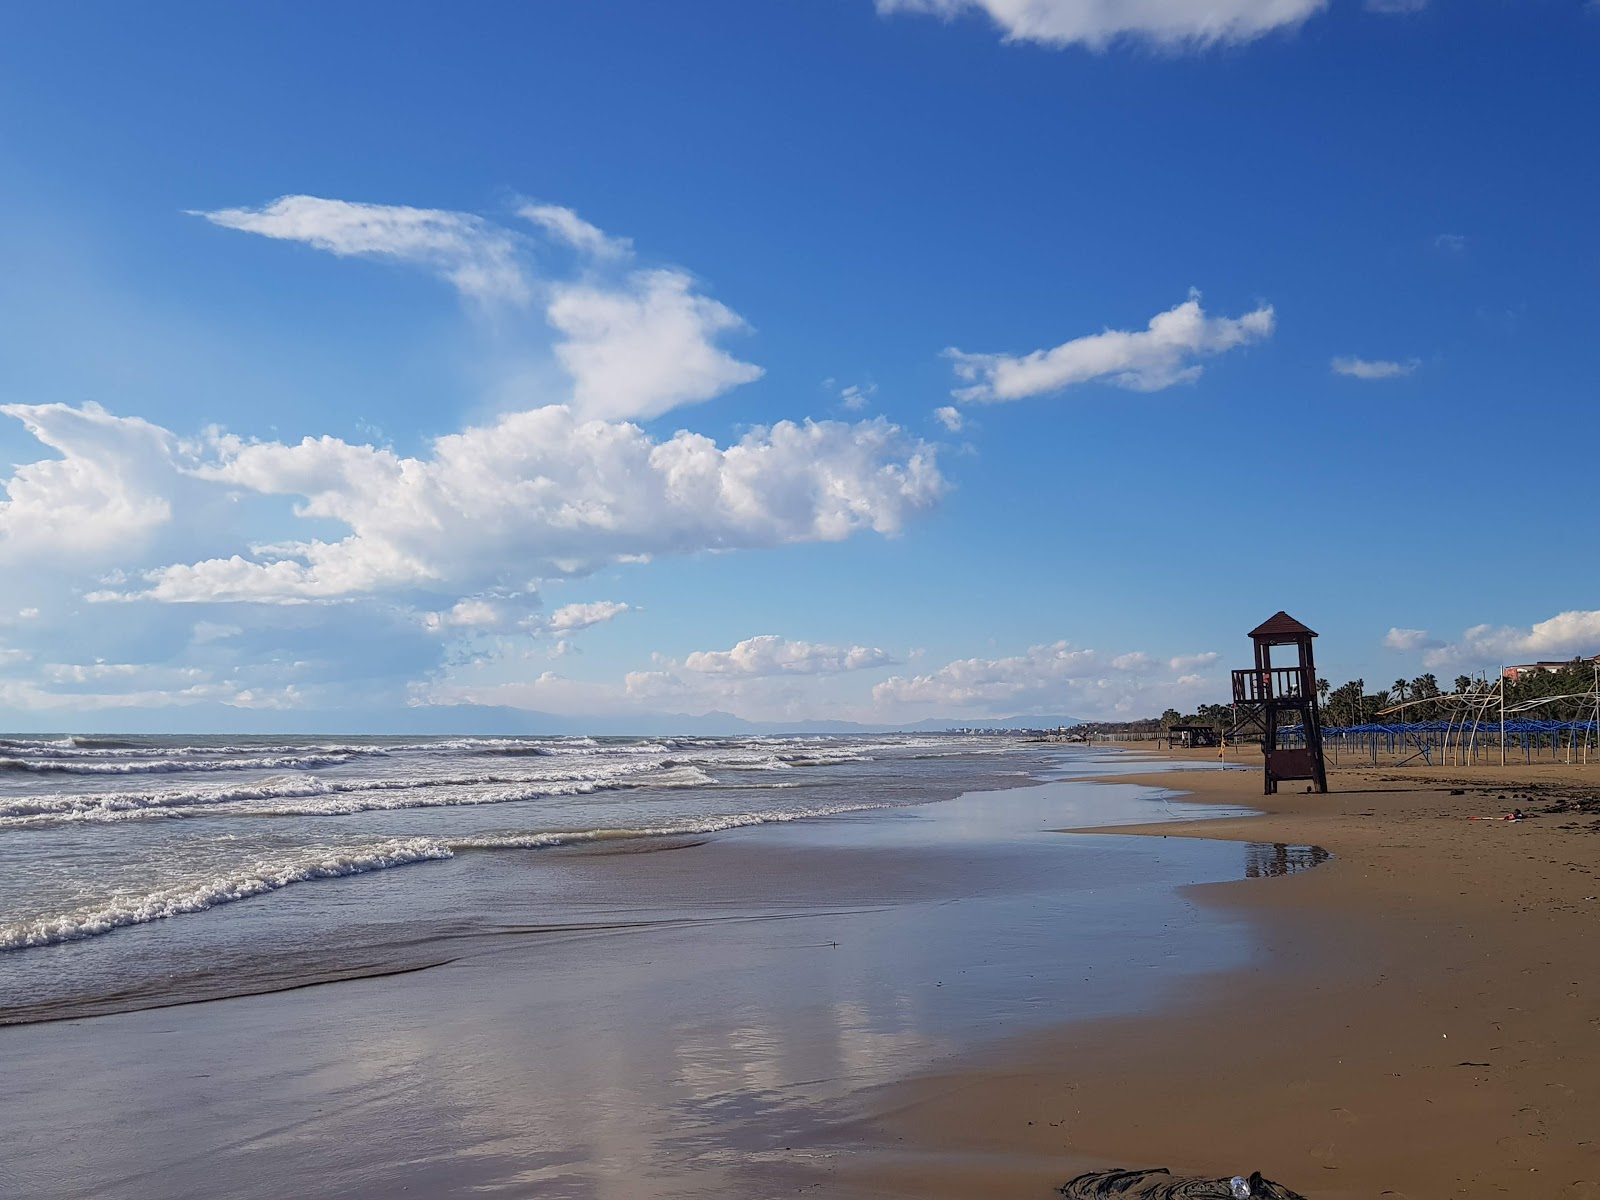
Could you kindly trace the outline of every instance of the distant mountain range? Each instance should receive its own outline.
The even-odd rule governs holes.
[[[944,731],[952,728],[994,730],[1015,728],[1048,729],[1080,723],[1071,716],[1020,716],[1004,718],[931,718],[908,724],[871,724],[834,720],[755,722],[722,712],[620,716],[564,716],[505,707],[460,705],[367,712],[333,712],[250,710],[220,705],[198,705],[180,710],[108,709],[76,716],[0,712],[0,731],[20,732],[165,734],[250,734],[516,736],[562,735],[641,736],[794,735],[804,734],[841,735]]]

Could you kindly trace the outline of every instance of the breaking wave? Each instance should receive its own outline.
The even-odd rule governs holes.
[[[263,859],[200,880],[180,882],[135,896],[120,896],[59,914],[0,925],[0,951],[19,950],[87,939],[123,928],[203,911],[276,891],[294,884],[341,877],[450,858],[463,851],[532,850],[605,842],[668,838],[891,807],[887,804],[857,803],[804,809],[749,812],[671,822],[657,826],[493,834],[447,840],[421,837],[388,840],[357,848],[314,847],[272,859]]]

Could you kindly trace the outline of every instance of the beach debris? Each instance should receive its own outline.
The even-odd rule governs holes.
[[[1298,1193],[1264,1178],[1258,1171],[1249,1175],[1215,1179],[1173,1176],[1168,1169],[1127,1170],[1120,1169],[1088,1173],[1072,1179],[1058,1190],[1064,1196],[1078,1200],[1099,1200],[1110,1197],[1121,1197],[1127,1200],[1262,1200],[1307,1200]]]

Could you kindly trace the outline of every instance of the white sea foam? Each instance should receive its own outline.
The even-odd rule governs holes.
[[[224,875],[159,888],[139,896],[119,897],[52,916],[0,926],[0,950],[11,950],[85,939],[119,928],[202,911],[306,881],[346,876],[424,861],[453,857],[445,844],[427,838],[395,839],[356,849],[345,850],[317,847],[275,860],[260,860]]]
[[[219,813],[244,816],[338,816],[372,811],[493,804],[638,787],[691,788],[714,784],[717,780],[699,768],[662,760],[642,760],[590,770],[558,769],[536,775],[484,772],[336,781],[311,775],[280,776],[222,787],[79,793],[30,794],[0,799],[0,829],[41,827],[60,822],[112,822],[158,818],[177,818]]]
[[[892,807],[884,804],[859,803],[790,810],[767,810],[694,818],[652,826],[541,831],[482,835],[445,841],[429,838],[392,839],[356,848],[311,847],[272,859],[263,859],[204,878],[176,883],[134,896],[120,896],[62,913],[0,925],[0,952],[86,939],[125,927],[203,911],[307,881],[342,877],[422,862],[452,858],[457,851],[536,849],[620,840],[637,840],[713,833],[739,828]]]
[[[0,758],[0,771],[25,771],[39,773],[101,775],[118,775],[164,773],[209,773],[226,771],[306,769],[339,765],[349,762],[353,755],[343,752],[330,753],[301,753],[268,757],[221,759],[189,759],[166,756],[141,760],[87,761],[52,758],[31,759],[10,757]]]

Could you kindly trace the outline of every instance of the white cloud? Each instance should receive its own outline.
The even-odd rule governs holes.
[[[1020,357],[997,354],[969,354],[953,348],[945,353],[954,360],[956,375],[971,384],[952,393],[957,399],[970,402],[1008,401],[1060,390],[1095,380],[1138,391],[1154,391],[1197,379],[1204,369],[1194,359],[1213,356],[1270,336],[1274,326],[1274,310],[1266,305],[1235,319],[1206,316],[1198,293],[1192,291],[1186,301],[1152,318],[1143,332],[1111,330],[1074,339],[1052,349],[1035,351]]]
[[[879,13],[907,12],[928,14],[948,19],[970,10],[986,13],[1008,41],[1030,41],[1057,48],[1076,44],[1099,50],[1118,38],[1145,40],[1167,48],[1203,47],[1214,44],[1247,42],[1276,30],[1292,29],[1326,6],[1327,0],[876,0]]]
[[[62,457],[19,466],[3,485],[7,499],[0,501],[0,560],[81,557],[124,561],[173,517],[172,496],[180,451],[176,438],[167,431],[141,419],[115,417],[93,402],[78,408],[62,405],[0,405],[0,413],[18,419],[37,440],[60,453]]]
[[[526,204],[517,209],[518,215],[542,228],[552,236],[581,252],[600,259],[624,259],[630,256],[633,250],[631,239],[609,236],[592,224],[582,219],[571,209],[563,206]]]
[[[1384,360],[1369,360],[1347,356],[1332,358],[1330,366],[1335,373],[1364,380],[1380,380],[1408,376],[1414,373],[1420,365],[1420,360],[1414,359],[1403,362]]]
[[[594,268],[577,279],[536,279],[528,264],[528,239],[472,214],[289,195],[258,209],[238,208],[196,213],[219,226],[300,242],[343,256],[383,257],[429,269],[475,301],[526,304],[538,296],[546,323],[558,334],[552,351],[575,383],[570,402],[582,415],[607,419],[652,418],[683,404],[701,402],[762,376],[762,368],[736,359],[715,345],[720,335],[747,330],[746,322],[728,307],[697,292],[690,274],[669,268],[618,273],[616,268],[631,256],[631,241],[609,236],[564,206],[525,204],[518,213],[556,239],[582,252]]]
[[[728,651],[695,651],[686,656],[682,665],[684,670],[704,674],[743,675],[833,674],[896,664],[896,660],[883,650],[859,645],[846,647],[789,640],[775,635],[761,635],[741,641]]]
[[[760,367],[733,358],[713,344],[719,334],[746,328],[741,318],[726,306],[691,291],[691,277],[673,269],[635,272],[621,288],[584,284],[559,287],[546,313],[552,326],[566,336],[554,351],[574,381],[573,405],[585,416],[610,419],[654,417],[680,405],[707,400],[735,386],[754,381],[764,373]]]
[[[581,420],[562,405],[507,416],[437,440],[425,458],[326,437],[287,444],[214,435],[208,461],[188,471],[195,478],[247,492],[302,497],[297,516],[342,524],[351,532],[339,541],[294,541],[151,570],[147,589],[117,589],[118,594],[172,602],[229,601],[301,603],[415,589],[458,596],[526,590],[533,581],[588,573],[606,564],[646,557],[841,540],[863,530],[893,535],[914,515],[935,503],[944,489],[932,449],[885,421],[778,423],[723,449],[707,437],[682,431],[660,442],[633,424]],[[123,432],[132,440],[148,439],[151,426]],[[91,523],[95,513],[86,506],[78,517]]]
[[[631,606],[625,603],[608,601],[569,604],[555,610],[547,622],[548,631],[560,634],[568,634],[609,621],[622,614],[632,610]]]
[[[960,432],[964,424],[963,414],[953,406],[943,406],[934,410],[934,418],[950,432]]]
[[[941,705],[957,709],[1018,705],[1024,707],[1058,693],[1064,683],[1089,677],[1099,672],[1100,658],[1092,649],[1074,649],[1068,642],[1062,641],[1049,645],[1033,646],[1023,655],[997,659],[972,658],[954,661],[928,674],[906,677],[895,676],[880,683],[873,690],[874,699],[882,703]]]
[[[879,710],[903,720],[916,715],[998,717],[1029,714],[1116,719],[1150,716],[1169,706],[1189,707],[1213,697],[1219,685],[1192,671],[1176,678],[1160,676],[1154,659],[1140,651],[1108,658],[1098,652],[1063,641],[1031,647],[1023,654],[999,658],[972,658],[953,661],[932,672],[906,677],[894,676],[878,684],[871,693]]]
[[[1467,236],[1451,233],[1441,233],[1434,238],[1434,247],[1444,253],[1457,254],[1462,253],[1467,249],[1469,242]]]
[[[530,619],[524,611],[480,597],[469,597],[459,601],[448,611],[430,612],[424,615],[424,627],[432,632],[441,633],[453,630],[464,630],[476,633],[494,633],[511,632],[526,626]]]
[[[1177,656],[1170,659],[1168,665],[1173,671],[1188,672],[1200,668],[1211,666],[1219,660],[1220,656],[1217,652],[1204,652],[1192,655]]]
[[[1431,668],[1467,665],[1494,666],[1532,661],[1561,661],[1577,656],[1589,657],[1600,653],[1600,610],[1571,610],[1524,628],[1483,624],[1466,629],[1455,643],[1435,643],[1424,657],[1424,663]]]
[[[1433,637],[1425,630],[1392,627],[1383,639],[1383,645],[1388,649],[1408,653],[1416,650],[1442,646],[1444,644]]]
[[[1419,12],[1427,6],[1429,0],[1365,0],[1365,6],[1368,11],[1384,14],[1406,14]]]
[[[441,210],[350,202],[291,194],[258,209],[238,208],[193,212],[216,225],[278,239],[298,241],[341,256],[381,257],[426,267],[455,286],[464,295],[478,301],[526,302],[530,297],[530,282],[520,263],[515,239],[508,232],[472,215]]]
[[[864,385],[853,384],[845,386],[840,392],[840,402],[842,407],[850,411],[859,411],[865,408],[876,395],[878,391],[877,385],[870,382]]]

